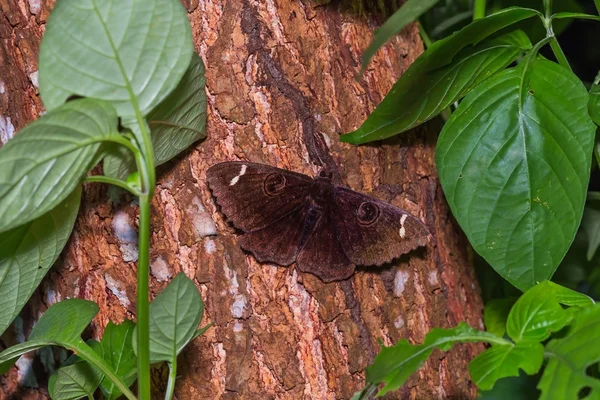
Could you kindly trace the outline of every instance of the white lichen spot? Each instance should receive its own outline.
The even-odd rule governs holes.
[[[129,216],[126,212],[120,210],[115,213],[112,223],[115,234],[120,244],[120,249],[122,253],[124,261],[129,262],[137,261],[138,255],[137,241],[138,237],[137,231],[134,228]]]
[[[41,10],[41,1],[39,0],[28,0],[29,4],[30,13],[37,16],[38,15],[40,14]]]
[[[398,316],[395,320],[394,322],[394,326],[398,329],[400,329],[404,327],[405,326],[405,322],[402,316]]]
[[[190,205],[187,210],[191,217],[195,232],[197,238],[202,238],[208,236],[213,236],[217,234],[216,225],[211,216],[206,210],[203,205],[201,201],[198,197],[194,197]]]
[[[234,318],[241,318],[243,317],[243,313],[247,303],[246,298],[243,294],[238,294],[234,296],[234,301],[231,307],[231,313]]]
[[[247,165],[243,164],[241,167],[240,173],[238,175],[231,179],[229,186],[234,186],[239,181],[240,177],[244,175],[246,173],[247,169]]]
[[[15,130],[10,117],[4,117],[0,116],[0,143],[4,144],[14,136]]]
[[[28,356],[23,356],[18,359],[16,363],[17,368],[18,372],[18,379],[20,384],[26,387],[38,387],[37,378],[36,380],[35,374],[32,369],[33,359]]]
[[[403,214],[401,218],[400,223],[401,226],[399,230],[399,234],[401,238],[405,238],[406,232],[404,225],[405,222],[407,218],[407,214]]]
[[[29,74],[29,78],[32,84],[37,88],[39,88],[38,79],[38,71],[35,71]]]
[[[238,333],[242,331],[243,329],[243,324],[238,321],[236,321],[233,327],[233,331],[234,333]]]
[[[124,288],[122,283],[112,278],[109,274],[105,274],[105,280],[107,288],[115,295],[121,304],[125,307],[129,307],[130,303],[125,289]]]
[[[6,87],[4,81],[1,81],[0,79],[0,94],[4,94],[6,91]]]
[[[46,293],[46,297],[45,301],[47,305],[51,305],[56,303],[60,300],[59,299],[54,290],[50,289],[48,289]]]
[[[171,278],[172,274],[168,264],[160,255],[150,264],[151,273],[156,279],[159,282],[167,281]]]
[[[394,280],[394,294],[398,297],[402,295],[402,294],[405,289],[405,285],[409,278],[409,273],[406,271],[402,270],[398,270],[395,275]]]
[[[331,148],[331,139],[327,134],[323,133],[322,136],[328,148]]]
[[[429,284],[432,286],[439,286],[439,283],[436,271],[432,271],[429,273],[428,280]]]
[[[216,250],[216,246],[214,242],[215,241],[208,239],[210,240],[206,240],[206,241],[204,244],[205,251],[210,255],[214,253]]]
[[[233,318],[242,318],[247,304],[247,297],[243,294],[239,293],[239,284],[237,279],[237,275],[236,271],[230,268],[226,268],[225,272],[228,279],[230,283],[229,288],[229,294],[232,295],[234,300],[230,308],[231,314]]]

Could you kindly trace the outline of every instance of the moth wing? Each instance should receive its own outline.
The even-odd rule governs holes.
[[[355,266],[348,258],[336,236],[336,234],[330,212],[323,212],[317,222],[312,233],[308,236],[297,257],[297,267],[300,271],[310,273],[317,276],[325,282],[337,281],[345,279],[349,277],[354,273]]]
[[[222,212],[235,227],[246,232],[262,229],[277,221],[294,210],[301,207],[309,193],[313,180],[308,176],[277,168],[260,164],[245,162],[223,162],[210,167],[207,171],[207,182]]]
[[[248,232],[241,236],[239,243],[243,249],[252,253],[259,262],[273,262],[283,266],[288,266],[296,260],[303,236],[309,202],[305,202],[303,206],[298,207],[277,221],[261,229]]]
[[[334,192],[334,206],[331,212],[333,223],[340,243],[345,253],[352,262],[358,265],[381,265],[426,244],[430,235],[423,223],[406,211],[360,193],[341,187],[335,187]]]

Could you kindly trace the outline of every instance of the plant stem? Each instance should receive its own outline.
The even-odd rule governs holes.
[[[112,185],[119,187],[128,191],[137,197],[141,197],[141,193],[136,190],[130,186],[125,182],[119,179],[114,178],[103,175],[95,175],[93,176],[89,176],[84,178],[84,182],[104,183]]]
[[[484,0],[475,0],[473,12],[473,20],[475,20],[480,19],[485,17],[486,5],[486,1]]]
[[[573,71],[572,70],[568,61],[564,53],[555,36],[553,36],[551,42],[550,40],[550,45],[552,50],[560,65],[561,65],[567,68],[571,71]]]
[[[418,22],[419,32],[422,40],[426,49],[431,46],[432,42],[431,38],[429,36],[425,30],[420,22]]]
[[[138,388],[138,394],[141,400],[150,400],[150,373],[149,350],[149,301],[148,297],[149,291],[149,259],[150,225],[150,206],[151,194],[145,193],[139,197],[139,210],[138,267],[137,276],[138,280],[137,285],[137,322]]]
[[[176,358],[175,358],[173,363],[168,363],[169,369],[168,385],[166,391],[165,396],[165,400],[171,400],[173,397],[175,385],[177,368],[177,363]]]

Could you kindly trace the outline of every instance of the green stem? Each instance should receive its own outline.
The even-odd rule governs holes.
[[[114,372],[114,371],[105,364],[104,360],[99,357],[91,348],[84,343],[83,343],[73,348],[77,355],[97,368],[110,380],[114,383],[117,388],[130,400],[137,400],[135,396]]]
[[[420,22],[418,23],[419,31],[420,35],[426,49],[431,46],[432,42],[431,38],[429,36],[425,30]]]
[[[165,400],[170,400],[173,398],[176,378],[177,368],[177,363],[176,358],[175,358],[173,363],[168,363],[169,368],[169,372],[168,383],[165,395]]]
[[[484,0],[475,0],[473,12],[473,20],[475,20],[480,19],[485,17],[486,7],[486,1]]]
[[[561,65],[567,68],[571,71],[572,71],[570,65],[555,36],[553,36],[551,42],[550,40],[550,45],[552,50],[560,65]]]
[[[139,255],[138,259],[137,284],[137,343],[138,365],[138,394],[142,400],[150,400],[150,373],[149,350],[149,301],[148,297],[149,291],[149,255],[150,233],[150,206],[151,194],[144,193],[139,198],[139,228],[138,249]]]
[[[119,187],[128,191],[137,197],[141,197],[141,193],[132,187],[127,184],[126,182],[119,179],[114,178],[103,175],[95,175],[93,176],[89,176],[84,178],[84,182],[103,183],[113,185]]]

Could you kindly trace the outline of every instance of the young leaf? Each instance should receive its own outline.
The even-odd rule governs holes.
[[[503,277],[523,291],[539,281],[550,278],[574,239],[582,215],[590,173],[591,156],[594,140],[595,128],[587,112],[588,94],[580,80],[567,69],[552,62],[540,59],[522,63],[516,68],[503,71],[475,88],[463,101],[442,130],[437,146],[436,159],[441,183],[454,215],[465,232],[474,248]]]
[[[523,52],[532,46],[524,32],[514,31],[484,42],[476,46],[467,48],[457,54],[451,63],[432,71],[424,70],[423,65],[427,62],[428,52],[425,53],[410,66],[379,105],[369,116],[359,129],[341,137],[342,141],[358,144],[383,139],[408,130],[434,117],[451,104],[465,96],[473,88],[517,59]]]
[[[81,194],[79,186],[61,203],[49,212],[26,224],[0,234],[0,270],[2,274],[0,281],[0,333],[4,332],[23,307],[60,254],[70,235],[78,213]]]
[[[459,31],[446,38],[433,43],[426,52],[427,58],[422,67],[429,71],[441,67],[450,63],[459,51],[468,46],[477,44],[491,35],[510,25],[537,15],[542,16],[537,10],[518,7],[509,7],[489,16],[477,20],[473,22]]]
[[[544,347],[539,343],[518,343],[507,345],[495,345],[485,351],[474,358],[469,364],[469,370],[473,381],[480,390],[491,390],[498,379],[519,375],[519,368],[531,375],[538,372],[542,365],[544,358]]]
[[[594,363],[600,362],[600,347],[598,343],[600,339],[600,305],[595,305],[578,313],[570,327],[567,336],[561,339],[553,339],[546,345],[546,354],[549,360],[538,386],[542,393],[539,400],[562,399],[578,399],[581,390],[586,387],[592,389],[588,399],[596,399],[600,394],[600,381],[586,374],[586,368]]]
[[[540,342],[548,338],[551,332],[555,332],[561,329],[571,321],[572,314],[563,309],[560,304],[583,307],[592,305],[593,301],[589,297],[548,281],[544,281],[529,290],[519,298],[509,313],[506,330],[508,335],[517,342],[527,341]]]
[[[589,97],[588,110],[591,117],[595,124],[600,126],[600,85],[594,83],[591,88],[589,93]]]
[[[129,386],[135,382],[136,376],[136,358],[132,343],[132,336],[136,325],[131,321],[128,320],[117,326],[110,321],[106,328],[101,341],[102,357],[111,368],[115,371],[117,375],[121,376],[124,383]],[[101,389],[106,400],[116,400],[121,394],[121,392],[110,379],[104,378],[101,384]]]
[[[201,57],[194,53],[189,67],[176,89],[149,114],[147,118],[151,131],[151,137],[154,150],[155,166],[160,165],[175,157],[195,142],[206,137],[205,127],[206,121],[206,114],[205,69]],[[118,147],[116,152],[106,156],[103,163],[104,174],[121,179],[126,179],[135,169],[135,161],[131,153],[122,147]]]
[[[582,221],[581,226],[587,235],[588,245],[586,257],[588,261],[592,260],[600,244],[600,204],[596,201],[588,201],[584,211],[584,215]]]
[[[193,339],[199,323],[203,316],[204,308],[200,294],[193,282],[182,273],[176,276],[162,292],[158,294],[150,306],[150,363],[165,361],[172,363],[176,362],[176,357],[189,341]],[[135,350],[137,339],[134,333],[133,340]]]
[[[81,361],[74,364],[66,366],[60,368],[51,376],[48,389],[52,400],[75,400],[84,397],[92,398],[93,394],[100,383],[102,377],[101,373],[86,362]]]
[[[98,307],[94,302],[77,299],[68,299],[53,305],[45,312],[34,327],[27,341],[8,348],[0,353],[0,365],[4,366],[24,353],[38,349],[45,346],[56,345],[75,352],[81,359],[91,364],[118,385],[120,390],[130,399],[135,399],[135,397],[121,379],[92,348],[80,338],[81,333],[91,321],[98,312]]]
[[[559,12],[561,13],[556,13],[552,15],[552,19],[572,19],[570,18],[584,19],[600,21],[600,16],[574,12]]]
[[[511,308],[515,302],[515,298],[503,298],[501,299],[492,299],[485,304],[484,311],[484,323],[487,331],[499,337],[503,336],[505,332],[507,319]]]
[[[86,173],[97,163],[102,140],[117,130],[117,119],[114,109],[107,103],[89,99],[81,99],[70,102],[40,118],[23,129],[0,149],[0,233],[21,225],[45,214],[54,208],[72,193]]]
[[[93,0],[58,0],[46,25],[46,31],[40,47],[39,66],[39,84],[41,97],[47,109],[52,110],[61,105],[72,95],[102,99],[111,102],[117,110],[118,115],[126,120],[135,118],[137,107],[144,116],[170,93],[181,79],[190,61],[193,50],[191,30],[185,9],[178,0],[108,0],[100,2]]]
[[[474,342],[480,342],[511,343],[488,333],[475,330],[464,323],[460,323],[457,327],[450,329],[435,328],[430,331],[421,345],[411,345],[405,338],[392,347],[384,347],[377,356],[373,364],[367,367],[366,376],[367,383],[378,384],[385,381],[383,388],[379,391],[378,396],[397,389],[404,384],[411,374],[417,370],[427,359],[435,347],[445,351],[449,350],[455,343]]]
[[[407,0],[375,33],[371,42],[363,54],[362,61],[361,74],[365,70],[370,60],[378,50],[382,46],[395,35],[399,32],[408,24],[418,19],[423,14],[440,0]]]

